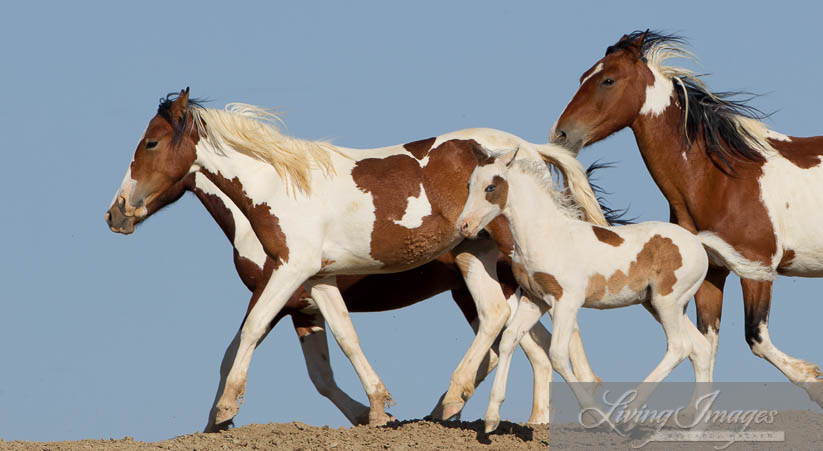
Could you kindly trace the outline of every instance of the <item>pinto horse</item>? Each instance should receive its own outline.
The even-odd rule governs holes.
[[[584,409],[597,408],[597,403],[579,384],[569,364],[569,346],[578,312],[581,307],[607,309],[643,304],[662,325],[667,339],[667,351],[659,364],[644,381],[642,392],[625,410],[634,411],[644,403],[653,388],[688,356],[692,361],[697,382],[711,382],[711,345],[686,316],[686,306],[704,279],[708,266],[708,258],[699,239],[685,229],[669,223],[647,222],[619,227],[599,227],[580,220],[580,212],[564,193],[555,189],[549,170],[542,162],[515,159],[518,149],[497,157],[491,157],[477,167],[470,178],[468,200],[457,222],[462,234],[471,239],[492,220],[502,214],[508,222],[516,244],[512,264],[516,280],[525,291],[514,316],[501,337],[499,368],[494,381],[485,420],[487,434],[497,428],[512,353],[518,341],[536,324],[545,312],[551,311],[554,334],[550,349],[552,367],[569,383]]]
[[[371,312],[391,310],[409,306],[443,292],[450,291],[453,299],[473,329],[477,328],[477,312],[455,261],[454,252],[447,252],[436,259],[412,270],[387,274],[338,276],[337,281],[349,312]],[[234,263],[239,276],[252,293],[246,315],[256,303],[271,275],[274,262],[266,255],[249,222],[236,205],[202,173],[194,171],[153,200],[147,207],[147,217],[181,197],[185,191],[191,191],[201,202],[233,245]],[[310,379],[318,392],[330,400],[352,424],[367,424],[369,409],[350,397],[337,386],[330,363],[323,318],[309,294],[301,286],[269,325],[269,332],[285,316],[290,315],[304,355]],[[543,424],[549,421],[549,386],[552,368],[543,349],[547,349],[552,335],[539,322],[520,343],[534,370],[533,408],[528,423]],[[130,235],[140,218],[125,216],[121,202],[115,202],[105,216],[112,231]],[[498,278],[511,308],[515,307],[517,285],[511,272],[510,259],[501,255],[497,263]],[[581,346],[572,354],[573,368],[582,380],[599,381],[592,371]],[[226,377],[237,351],[240,335],[239,331],[225,353],[221,367],[218,395],[222,392]],[[495,345],[486,357],[475,378],[475,387],[498,365]],[[212,407],[205,433],[225,429],[230,423],[215,424],[216,406]],[[574,345],[581,345],[578,335]]]
[[[115,199],[124,216],[145,219],[152,201],[191,173],[200,172],[234,203],[248,220],[271,263],[271,276],[242,324],[236,352],[215,406],[214,424],[228,423],[238,412],[237,400],[243,396],[251,355],[273,321],[297,288],[305,286],[341,347],[353,365],[369,398],[369,424],[382,424],[390,419],[384,410],[391,397],[362,352],[335,275],[393,273],[418,267],[453,249],[456,263],[478,310],[477,335],[452,376],[450,386],[441,404],[441,418],[457,415],[474,390],[475,376],[485,356],[509,317],[510,310],[497,279],[496,264],[500,252],[510,256],[513,247],[508,229],[501,218],[488,226],[489,239],[463,242],[455,223],[467,195],[466,182],[484,149],[525,148],[524,158],[549,160],[564,174],[567,185],[590,220],[605,225],[606,221],[579,162],[551,145],[534,145],[507,133],[483,129],[459,131],[407,145],[365,150],[346,149],[323,142],[312,142],[285,136],[270,122],[273,116],[256,106],[236,104],[225,110],[206,109],[189,100],[189,89],[162,102],[141,139]]]
[[[698,328],[710,341],[716,354],[724,284],[730,270],[741,277],[745,314],[745,338],[754,354],[772,363],[793,382],[805,388],[812,399],[823,406],[822,373],[815,364],[786,355],[771,342],[768,326],[773,281],[777,275],[823,277],[823,237],[817,232],[823,220],[819,191],[823,191],[823,137],[797,138],[769,130],[760,120],[764,115],[730,93],[710,92],[699,76],[686,69],[665,65],[667,58],[692,58],[682,38],[648,31],[628,34],[607,49],[606,54],[581,76],[579,89],[549,132],[551,141],[576,151],[628,126],[633,131],[644,162],[670,205],[670,220],[701,236],[712,261],[706,280],[696,294]]]

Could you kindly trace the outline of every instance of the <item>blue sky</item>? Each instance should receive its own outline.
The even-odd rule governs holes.
[[[679,32],[688,37],[714,90],[746,89],[767,94],[753,104],[774,114],[768,125],[790,135],[817,135],[823,127],[820,111],[819,5],[785,2],[738,6],[720,1],[665,5],[661,2],[608,3],[492,2],[326,2],[19,2],[5,7],[0,22],[3,107],[0,111],[0,135],[4,140],[4,170],[0,182],[1,228],[0,281],[3,312],[0,316],[0,439],[49,440],[131,436],[143,440],[158,440],[202,429],[217,385],[219,361],[240,322],[250,295],[234,272],[230,244],[191,194],[149,220],[130,237],[110,233],[102,218],[160,97],[190,85],[193,96],[211,98],[210,107],[240,101],[283,110],[290,134],[309,139],[329,138],[346,147],[371,147],[407,142],[466,127],[495,127],[543,143],[550,127],[576,89],[578,79],[622,33],[648,28]],[[353,316],[364,351],[398,403],[390,411],[399,418],[419,418],[430,411],[471,339],[471,331],[449,299],[441,296],[404,310]],[[299,420],[311,424],[346,425],[345,418],[311,385],[289,320],[279,324],[255,354],[237,424]],[[666,350],[662,330],[640,306],[612,311],[583,311],[580,320],[587,352],[597,373],[606,380],[642,380]],[[644,220],[667,220],[667,205],[644,167],[630,131],[624,131],[582,153],[586,163],[599,159],[618,163],[597,181],[612,193],[610,201]],[[783,278],[776,283],[770,325],[773,341],[788,354],[823,364],[819,335],[820,281]],[[720,381],[783,381],[783,376],[768,363],[753,356],[744,341],[742,303],[737,278],[729,278],[715,376]],[[510,376],[503,418],[523,422],[530,412],[531,370],[519,350]],[[366,399],[351,367],[332,340],[332,359],[339,385],[362,403]],[[485,383],[466,407],[464,419],[480,418],[485,410],[490,382]],[[684,362],[670,380],[691,380],[692,370]]]

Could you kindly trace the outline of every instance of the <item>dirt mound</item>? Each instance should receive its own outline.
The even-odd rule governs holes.
[[[135,441],[129,437],[117,440],[87,440],[67,442],[8,442],[0,440],[0,450],[83,450],[100,449],[111,450],[144,449],[186,450],[195,449],[232,449],[337,450],[404,450],[408,449],[425,450],[466,450],[481,447],[486,450],[548,449],[549,425],[531,426],[502,422],[498,430],[490,435],[483,434],[483,421],[465,422],[434,422],[422,420],[410,420],[392,423],[383,427],[362,426],[347,428],[316,427],[297,422],[289,423],[272,423],[264,425],[249,425],[214,434],[199,433],[177,437],[166,441],[149,443]]]

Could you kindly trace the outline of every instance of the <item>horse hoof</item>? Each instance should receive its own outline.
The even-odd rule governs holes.
[[[393,416],[389,414],[384,412],[380,412],[379,414],[375,415],[369,417],[368,426],[383,426],[392,421],[397,421]]]
[[[449,420],[454,417],[458,417],[458,419],[464,405],[464,402],[451,402],[443,405],[442,415],[441,420]]]
[[[225,407],[218,406],[217,411],[215,418],[215,428],[222,424],[226,424],[226,428],[228,428],[228,425],[232,423],[233,418],[236,416],[239,409],[237,406]]]
[[[498,428],[500,420],[498,419],[486,419],[485,424],[485,433],[488,434],[494,431]]]
[[[231,427],[234,426],[233,419],[229,419],[229,420],[213,424],[206,427],[203,432],[206,433],[216,433],[222,431],[227,430]]]

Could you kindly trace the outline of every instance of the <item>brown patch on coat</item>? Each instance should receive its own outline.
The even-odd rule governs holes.
[[[809,169],[820,165],[820,157],[823,156],[823,137],[810,137],[804,138],[790,137],[790,141],[786,141],[771,139],[767,139],[768,143],[785,158],[801,169]]]
[[[624,242],[623,238],[613,231],[605,228],[593,225],[592,229],[597,239],[602,242],[610,245],[615,247],[619,246]]]
[[[512,270],[514,277],[522,288],[529,294],[542,298],[546,295],[552,295],[557,301],[563,296],[563,289],[555,277],[550,274],[535,271],[534,275],[530,275],[526,268],[521,264],[517,262],[512,262]]]
[[[265,251],[274,263],[275,270],[283,263],[287,263],[289,258],[289,251],[285,235],[279,225],[279,219],[271,210],[270,206],[265,202],[261,204],[255,204],[246,194],[241,183],[237,177],[230,180],[220,174],[216,174],[204,169],[202,171],[221,191],[227,195],[244,214],[251,224]]]
[[[563,294],[563,289],[562,287],[554,276],[550,274],[541,272],[534,272],[533,279],[540,288],[542,293],[552,295],[556,300],[560,300]]]
[[[426,155],[429,151],[436,140],[436,137],[420,140],[405,144],[403,147],[417,159],[422,160]]]
[[[499,215],[488,224],[486,228],[490,235],[497,245],[500,252],[510,260],[513,255],[514,249],[514,241],[509,224],[503,215]]]
[[[492,184],[496,186],[495,190],[491,192],[486,192],[485,197],[487,201],[498,206],[502,210],[504,209],[507,201],[508,193],[508,185],[507,181],[498,175],[495,175],[492,180]]]
[[[792,263],[795,257],[795,252],[791,249],[785,249],[782,256],[777,268],[777,272],[781,274],[785,272]]]
[[[607,279],[603,275],[599,274],[594,274],[589,278],[586,290],[586,299],[597,301],[601,300],[605,296],[607,288]]]
[[[662,295],[667,295],[673,292],[673,288],[677,280],[675,271],[682,266],[682,257],[677,246],[670,238],[654,235],[645,244],[629,267],[628,274],[620,270],[615,271],[608,279],[599,273],[590,277],[587,288],[587,299],[594,301],[602,300],[606,294],[617,294],[627,287],[633,292],[639,292],[651,285],[655,286],[655,293]]]
[[[389,269],[402,269],[415,266],[434,258],[442,253],[460,239],[455,223],[468,196],[466,185],[471,173],[478,163],[472,151],[478,144],[472,140],[449,140],[428,152],[429,161],[423,169],[413,157],[406,155],[395,155],[384,158],[370,158],[358,161],[350,174],[360,190],[372,194],[375,210],[375,220],[372,231],[370,255]],[[404,217],[409,197],[419,197],[422,184],[433,213],[423,218],[420,227],[409,229],[394,222]]]

